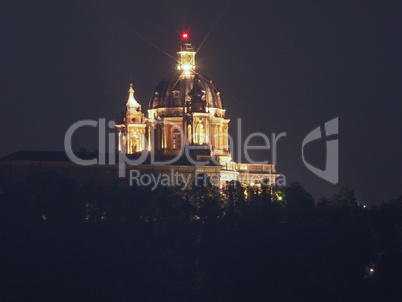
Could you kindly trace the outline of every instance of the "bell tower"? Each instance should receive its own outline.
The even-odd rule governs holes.
[[[141,105],[136,101],[134,97],[134,91],[132,82],[130,86],[128,99],[126,105],[126,112],[124,117],[122,123],[116,126],[117,131],[118,135],[118,150],[123,153],[130,154],[143,151],[145,148],[145,130],[146,126],[145,122],[144,115],[141,110]]]

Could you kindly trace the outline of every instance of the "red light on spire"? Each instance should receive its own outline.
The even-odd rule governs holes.
[[[182,35],[182,38],[186,40],[187,38],[188,40],[188,33],[184,32]]]

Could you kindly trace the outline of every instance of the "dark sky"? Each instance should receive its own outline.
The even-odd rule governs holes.
[[[78,120],[103,118],[115,120],[125,103],[130,82],[134,82],[135,96],[146,111],[149,98],[159,81],[174,69],[175,61],[161,51],[165,51],[175,57],[181,32],[187,29],[194,44],[198,46],[210,32],[196,59],[200,73],[212,79],[221,90],[231,128],[230,133],[236,136],[237,118],[242,118],[243,136],[256,131],[268,134],[286,132],[288,136],[278,142],[278,171],[286,175],[288,182],[298,181],[315,196],[332,195],[342,184],[354,188],[361,203],[373,204],[401,195],[401,55],[401,4],[395,1],[186,1],[26,1],[0,1],[0,88],[1,94],[0,157],[18,150],[63,150],[64,135],[69,126]],[[314,175],[303,165],[301,157],[301,142],[310,131],[335,117],[339,117],[340,181],[338,185],[332,185]],[[306,149],[308,161],[324,168],[324,142],[316,142]],[[92,150],[97,148],[96,129],[77,134],[74,145]],[[270,153],[255,153],[256,159],[271,159]]]

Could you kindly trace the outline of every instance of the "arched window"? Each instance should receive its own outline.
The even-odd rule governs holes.
[[[193,139],[194,139],[192,135],[192,129],[190,123],[187,128],[188,132],[187,134],[188,138],[188,143],[192,143]]]
[[[196,132],[196,142],[201,145],[205,143],[205,139],[204,128],[203,123],[202,125],[201,123],[197,125]]]
[[[179,129],[177,128],[176,127],[173,131],[172,136],[172,149],[180,149],[181,147],[181,134]]]

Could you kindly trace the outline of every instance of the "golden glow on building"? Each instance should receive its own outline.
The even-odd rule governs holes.
[[[185,71],[191,70],[195,70],[196,67],[195,62],[195,51],[182,51],[178,52],[178,64],[177,69],[182,70],[187,70]]]
[[[131,82],[129,92],[129,97],[127,102],[127,106],[130,108],[136,108],[141,107],[139,103],[135,100],[134,96],[134,92],[135,92],[133,88],[133,84]]]
[[[177,65],[176,70],[158,84],[149,102],[148,118],[144,118],[140,104],[135,100],[133,85],[130,85],[125,114],[120,124],[116,125],[118,136],[118,151],[128,154],[140,152],[146,149],[159,156],[175,156],[181,154],[185,146],[197,145],[200,151],[195,151],[195,156],[203,159],[212,158],[216,159],[220,172],[220,179],[218,185],[222,186],[225,181],[237,180],[249,185],[259,187],[262,177],[269,180],[269,183],[274,183],[277,176],[274,164],[258,165],[233,162],[229,147],[229,136],[228,132],[230,119],[225,118],[226,110],[223,105],[219,91],[212,81],[196,72],[195,50],[192,44],[188,39],[188,34],[184,33],[179,47]],[[177,166],[179,170],[183,167]]]
[[[125,153],[130,154],[143,151],[145,148],[145,138],[146,126],[145,122],[144,115],[141,110],[141,105],[136,101],[134,97],[134,93],[133,84],[130,84],[129,93],[126,105],[126,113],[123,119],[122,124],[116,125],[118,136],[118,151]]]
[[[183,33],[182,38],[183,38],[178,54],[178,60],[177,69],[179,70],[183,70],[182,76],[186,78],[190,78],[192,71],[195,71],[196,67],[195,60],[195,55],[196,53],[192,44],[188,40],[189,37],[187,33]]]

